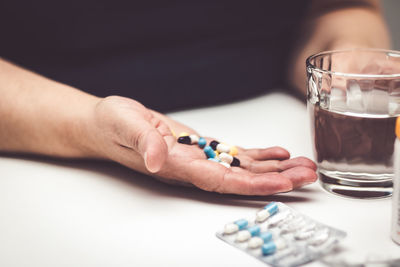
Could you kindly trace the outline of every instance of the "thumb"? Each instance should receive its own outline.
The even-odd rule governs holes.
[[[168,147],[165,141],[162,136],[157,129],[150,125],[148,125],[142,134],[140,134],[138,139],[137,146],[136,150],[142,155],[146,167],[149,172],[154,173],[160,170],[162,166],[166,160],[168,156]]]
[[[128,128],[124,132],[123,136],[128,147],[130,147],[141,155],[144,161],[147,170],[152,173],[159,171],[166,160],[168,156],[168,147],[166,143],[160,130],[166,127],[162,122],[158,121],[159,122],[154,124],[159,126],[156,127],[152,125],[152,121],[148,121],[142,118],[134,120],[134,123],[130,122]]]

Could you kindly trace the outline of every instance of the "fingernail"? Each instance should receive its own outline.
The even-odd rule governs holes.
[[[148,151],[144,152],[144,156],[143,156],[146,169],[148,169],[150,172],[147,162],[147,152]]]

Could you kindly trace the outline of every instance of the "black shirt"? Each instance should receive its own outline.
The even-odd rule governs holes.
[[[294,41],[294,37],[307,7],[306,1],[230,0],[133,1],[77,0],[61,1],[39,0],[35,1],[1,1],[0,6],[0,56],[50,78],[73,86],[98,96],[121,95],[133,98],[151,108],[161,111],[232,101],[264,92],[283,83],[287,58]]]

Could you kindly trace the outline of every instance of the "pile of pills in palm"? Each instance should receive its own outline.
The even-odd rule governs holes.
[[[232,166],[240,166],[240,160],[235,157],[238,153],[238,149],[234,146],[230,146],[219,142],[215,140],[211,141],[209,145],[207,145],[207,141],[202,137],[192,134],[185,133],[181,133],[177,139],[178,143],[190,145],[198,144],[198,145],[204,152],[208,160],[216,162],[228,168]]]
[[[317,259],[324,255],[337,245],[339,241],[345,237],[346,233],[342,231],[318,222],[290,208],[286,205],[280,202],[271,202],[250,218],[243,218],[229,223],[225,225],[224,229],[216,233],[219,238],[228,243],[270,265],[279,267],[284,266],[297,266]]]

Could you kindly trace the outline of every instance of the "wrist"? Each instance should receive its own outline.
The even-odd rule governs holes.
[[[76,152],[77,157],[88,158],[97,158],[101,159],[106,157],[102,154],[104,154],[101,149],[100,150],[101,145],[99,141],[99,131],[96,131],[96,126],[95,117],[96,107],[103,98],[96,97],[92,95],[85,94],[85,97],[81,99],[80,103],[80,107],[72,116],[70,123],[67,127],[72,140],[72,146]]]

